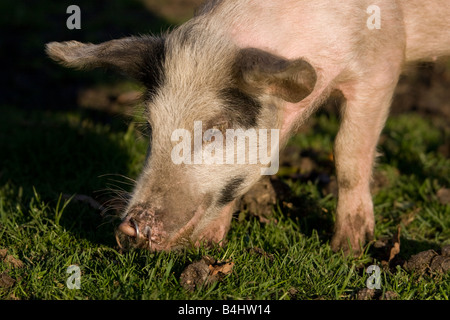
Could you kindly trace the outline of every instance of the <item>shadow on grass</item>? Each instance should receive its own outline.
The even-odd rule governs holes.
[[[75,3],[81,8],[81,30],[69,30],[66,26],[66,21],[70,15],[65,11],[74,2],[45,0],[37,2],[21,2],[5,0],[0,3],[0,57],[3,62],[0,84],[0,110],[2,115],[0,119],[0,184],[8,183],[23,190],[25,199],[32,199],[34,187],[44,201],[48,202],[50,206],[56,206],[60,194],[84,194],[95,197],[97,191],[104,190],[113,176],[100,178],[101,175],[115,173],[129,175],[132,160],[128,145],[122,141],[127,130],[126,119],[97,111],[80,110],[77,103],[80,90],[102,83],[116,83],[120,78],[100,70],[83,72],[66,69],[50,60],[44,53],[45,44],[52,41],[64,41],[73,40],[96,43],[126,36],[159,32],[168,28],[169,23],[148,11],[141,2],[129,0],[100,0],[94,1],[80,0]],[[113,228],[102,219],[99,213],[85,204],[72,201],[59,222],[69,231],[92,242],[110,243],[110,233]],[[126,185],[118,185],[119,188],[131,189]]]
[[[441,246],[434,242],[430,241],[423,241],[407,239],[403,237],[402,236],[400,240],[401,242],[401,250],[399,254],[399,258],[406,260],[410,258],[413,255],[417,254],[421,252],[426,251],[431,249],[437,252],[440,252]]]
[[[95,71],[87,73],[65,69],[51,61],[44,53],[45,44],[52,41],[65,41],[74,40],[85,42],[97,43],[127,36],[150,33],[157,33],[167,28],[169,24],[148,11],[140,2],[128,0],[119,0],[115,1],[103,0],[90,1],[84,0],[75,1],[81,11],[81,30],[69,30],[66,26],[66,21],[70,15],[66,13],[67,7],[74,3],[70,1],[54,1],[46,0],[35,2],[24,2],[9,0],[5,0],[0,3],[0,48],[0,58],[2,62],[2,77],[0,77],[0,105],[9,105],[29,109],[68,109],[76,107],[77,95],[80,88],[100,83],[111,82],[113,78],[107,75],[102,71]]]
[[[412,256],[428,250],[433,250],[439,254],[441,251],[441,246],[436,243],[431,241],[420,240],[413,240],[402,237],[400,237],[400,252],[393,257],[390,261],[389,260],[393,244],[389,242],[384,246],[378,247],[371,245],[367,253],[373,258],[379,261],[388,261],[390,269],[394,270],[397,266],[404,267],[406,262],[411,259]]]
[[[8,183],[17,188],[22,188],[24,201],[33,198],[33,187],[47,204],[55,208],[60,195],[84,194],[95,197],[104,194],[111,197],[111,193],[97,192],[105,189],[109,177],[101,178],[104,174],[120,173],[126,175],[130,172],[131,155],[125,144],[121,142],[125,129],[124,120],[116,119],[116,123],[112,123],[108,125],[99,125],[90,120],[93,116],[92,112],[82,112],[81,114],[55,113],[35,111],[25,111],[10,107],[0,107],[1,116],[0,123],[0,145],[2,153],[0,160],[0,185]],[[95,242],[97,237],[104,240],[104,235],[98,232],[97,227],[106,222],[100,217],[100,212],[91,208],[86,204],[77,204],[73,200],[64,213],[61,223],[66,229],[78,235],[82,235]],[[24,207],[28,207],[28,203],[24,203]]]
[[[333,234],[333,229],[334,223],[331,215],[325,212],[318,201],[312,196],[308,194],[304,194],[296,196],[292,200],[294,205],[292,209],[285,211],[285,216],[293,220],[298,224],[300,232],[308,237],[312,236],[314,232],[317,232],[320,241],[324,243],[330,241]]]

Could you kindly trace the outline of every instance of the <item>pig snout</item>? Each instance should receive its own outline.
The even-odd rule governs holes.
[[[199,246],[204,243],[209,244],[217,243],[222,246],[225,237],[229,229],[235,201],[231,201],[230,203],[220,209],[217,213],[214,218],[206,217],[207,208],[202,205],[193,210],[186,210],[184,219],[177,219],[177,215],[173,215],[174,211],[155,210],[144,205],[135,205],[127,212],[126,216],[116,230],[116,239],[120,249],[139,248],[147,249],[151,251],[164,251],[186,247],[190,244],[194,246]]]
[[[138,205],[131,209],[129,213],[119,226],[116,233],[116,239],[120,247],[127,247],[129,246],[147,248],[151,251],[160,250],[165,250],[165,242],[167,238],[167,234],[164,229],[163,223],[157,217],[155,210]]]

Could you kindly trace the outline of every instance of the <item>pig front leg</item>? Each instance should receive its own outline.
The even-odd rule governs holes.
[[[384,74],[377,77],[370,77],[366,83],[361,81],[354,84],[346,84],[340,88],[346,98],[342,108],[342,117],[340,129],[336,138],[334,150],[338,185],[338,201],[334,235],[331,242],[332,250],[337,251],[342,249],[345,254],[359,254],[366,240],[372,240],[375,226],[372,200],[370,192],[370,183],[378,139],[386,120],[394,89],[398,79],[399,72],[393,72],[388,75]]]

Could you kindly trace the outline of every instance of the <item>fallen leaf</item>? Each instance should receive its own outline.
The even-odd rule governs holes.
[[[399,252],[400,254],[400,240],[401,226],[398,226],[397,231],[393,238],[393,245],[391,249],[390,250],[389,263]]]
[[[20,260],[11,255],[8,255],[7,253],[8,249],[0,249],[0,262],[2,262],[10,265],[14,268],[22,268],[24,265],[24,263]]]
[[[6,257],[7,253],[7,249],[0,249],[0,260],[2,260]]]
[[[220,272],[223,276],[224,275],[230,274],[234,265],[234,262],[229,262],[222,265],[209,265],[210,274],[211,276],[215,276],[219,274]]]
[[[4,258],[4,262],[11,264],[14,268],[21,268],[25,265],[24,264],[21,260],[15,258],[11,255],[7,255],[5,259]]]

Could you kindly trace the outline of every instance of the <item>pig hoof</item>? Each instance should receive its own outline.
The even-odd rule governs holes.
[[[365,231],[358,234],[343,232],[336,232],[332,239],[331,243],[331,247],[334,252],[339,252],[341,249],[345,256],[356,256],[360,255],[363,250],[366,240],[373,240],[373,230],[363,230]]]
[[[358,244],[353,241],[348,237],[342,237],[334,236],[332,239],[331,243],[331,247],[334,252],[339,252],[341,249],[345,256],[356,256],[360,254],[361,250],[362,244]]]

